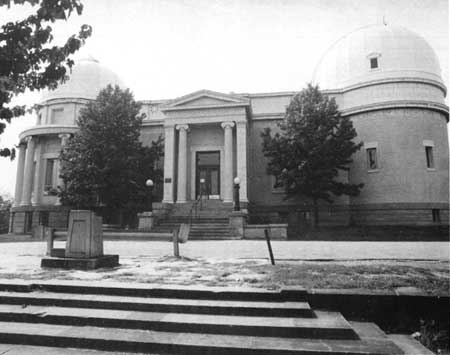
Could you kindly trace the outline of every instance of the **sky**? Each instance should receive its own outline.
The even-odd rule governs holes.
[[[364,26],[386,22],[391,25],[403,26],[425,38],[436,52],[441,65],[443,79],[447,86],[449,81],[449,3],[442,0],[203,0],[81,0],[84,5],[84,10],[81,16],[72,15],[68,20],[52,25],[54,29],[54,43],[61,44],[70,35],[77,32],[83,23],[93,26],[93,33],[77,57],[92,56],[119,75],[138,100],[175,98],[201,89],[207,89],[222,92],[265,92],[301,90],[311,80],[315,68],[322,55],[334,42],[347,33]],[[26,128],[34,125],[35,117],[28,115],[14,121],[0,137],[0,147],[12,146],[18,143],[18,134]],[[16,162],[0,157],[0,195],[13,195],[16,171]],[[28,6],[13,5],[9,10],[5,7],[0,8],[0,24],[22,18],[33,10]],[[15,103],[31,105],[39,101],[40,93],[34,92],[15,97]]]

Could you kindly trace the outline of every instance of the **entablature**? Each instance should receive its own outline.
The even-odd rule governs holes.
[[[79,130],[79,127],[75,125],[38,125],[40,126],[35,126],[25,130],[19,134],[19,139],[20,141],[24,140],[26,137],[35,136],[54,135],[61,134],[65,133],[72,134]]]

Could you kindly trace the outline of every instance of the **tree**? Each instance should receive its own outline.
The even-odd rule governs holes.
[[[67,20],[75,10],[79,16],[82,12],[83,6],[79,0],[0,0],[0,6],[6,6],[10,7],[12,2],[21,5],[27,3],[33,6],[38,5],[37,11],[33,14],[22,20],[7,23],[1,26],[0,35],[0,135],[7,126],[2,120],[10,123],[12,118],[24,115],[26,111],[26,106],[20,106],[8,107],[13,97],[28,90],[39,90],[45,88],[54,88],[66,78],[67,71],[73,64],[70,55],[76,52],[91,34],[92,30],[89,25],[83,25],[77,35],[71,35],[63,46],[50,46],[53,39],[52,28],[49,24],[59,20]],[[1,156],[14,158],[14,149],[2,148],[0,152]]]
[[[353,142],[357,135],[349,116],[341,116],[334,98],[330,99],[319,91],[319,87],[308,84],[307,88],[294,96],[286,110],[285,118],[283,122],[279,124],[280,133],[276,133],[272,136],[270,128],[266,128],[262,134],[263,141],[262,143],[264,156],[269,159],[267,172],[276,177],[277,185],[285,187],[287,198],[306,196],[312,200],[314,211],[314,226],[318,226],[318,200],[324,200],[332,204],[333,197],[344,194],[352,196],[358,195],[364,184],[352,184],[338,180],[339,171],[349,171],[349,165],[352,161],[352,155],[361,148],[362,144]]]
[[[0,194],[0,234],[9,232],[8,231],[10,210],[12,206],[12,199],[6,196],[1,196]]]
[[[127,209],[137,210],[144,207],[148,197],[145,185],[146,179],[152,178],[156,183],[162,181],[162,171],[156,167],[157,162],[163,153],[163,146],[161,137],[149,147],[144,147],[139,140],[141,125],[146,114],[139,114],[141,105],[134,101],[132,93],[128,90],[122,90],[117,86],[113,87],[110,85],[101,91],[95,101],[90,102],[81,112],[77,122],[80,129],[68,143],[61,153],[61,177],[65,186],[59,187],[59,195],[63,204],[80,209],[96,209],[103,205],[103,216],[107,224],[119,216],[115,213]]]

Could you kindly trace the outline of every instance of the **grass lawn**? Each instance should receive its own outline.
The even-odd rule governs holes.
[[[15,268],[0,268],[0,278],[18,278],[28,280],[72,280],[134,282],[189,285],[262,287],[274,290],[284,285],[296,285],[309,289],[313,288],[336,289],[365,289],[381,291],[386,290],[392,291],[400,287],[415,287],[431,295],[449,295],[449,263],[445,261],[400,261],[383,260],[361,261],[303,261],[281,262],[273,266],[265,259],[245,260],[223,260],[198,258],[194,259],[166,257],[139,257],[121,258],[121,266],[114,269],[103,269],[88,271],[43,269],[39,267]]]

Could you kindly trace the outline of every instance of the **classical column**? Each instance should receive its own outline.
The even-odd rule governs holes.
[[[187,188],[187,137],[188,125],[177,125],[176,128],[179,132],[179,142],[178,146],[179,150],[178,159],[178,172],[177,199],[177,203],[182,203],[186,202]]]
[[[61,167],[61,163],[60,159],[58,159],[56,168],[57,170],[57,181],[56,186],[62,187],[63,185],[63,181],[61,177],[60,178]],[[62,134],[59,134],[58,136],[61,140],[61,151],[67,143],[69,138],[70,138],[70,134],[66,133]],[[61,202],[59,196],[55,204],[57,205],[61,205]]]
[[[17,166],[16,182],[15,189],[14,207],[16,207],[20,205],[23,187],[23,180],[24,172],[25,158],[26,148],[25,144],[20,144],[18,148],[19,150]]]
[[[232,129],[234,126],[234,122],[225,122],[221,124],[221,125],[224,130],[224,174],[223,172],[224,179],[224,183],[223,202],[233,202],[233,181],[234,177],[233,170],[233,142]]]
[[[42,147],[41,149],[42,144],[38,144],[36,148],[36,162],[34,176],[34,186],[33,192],[32,205],[35,206],[39,205],[40,201],[40,197],[39,193],[41,182],[41,178],[42,156]],[[35,139],[38,140],[37,136]]]
[[[23,184],[22,193],[20,206],[26,206],[31,204],[31,191],[33,180],[33,168],[34,162],[35,142],[35,138],[30,136],[26,138],[27,142],[27,146],[25,162]]]
[[[173,191],[174,162],[175,134],[174,125],[169,125],[164,127],[164,184],[163,203],[173,203]]]
[[[237,171],[236,176],[240,178],[240,201],[244,202],[248,202],[247,195],[247,122],[236,122],[236,143],[237,147],[236,151],[237,157]]]

